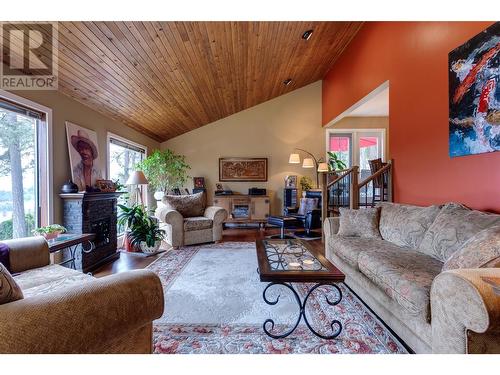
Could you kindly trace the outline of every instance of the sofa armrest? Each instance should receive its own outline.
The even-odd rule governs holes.
[[[338,217],[328,217],[324,220],[323,227],[325,238],[335,235],[338,232],[339,228],[339,222],[340,218]]]
[[[224,208],[216,206],[207,206],[204,212],[204,217],[213,220],[215,226],[216,225],[220,225],[223,221],[227,219],[228,214],[226,210]]]
[[[129,333],[142,327],[161,316],[164,308],[164,300],[162,286],[158,276],[151,271],[145,269],[117,274],[92,281],[78,286],[65,288],[46,294],[20,300],[0,306],[0,353],[106,353],[107,346],[121,337],[126,338]]]
[[[161,222],[168,224],[162,227],[166,233],[166,241],[175,248],[183,246],[184,242],[184,218],[178,211],[171,209],[166,206],[156,208],[155,215]]]
[[[216,242],[222,240],[223,224],[224,220],[226,220],[228,216],[228,212],[223,208],[216,206],[209,206],[205,208],[204,216],[212,220],[213,220],[212,231],[212,240]]]
[[[434,279],[431,290],[432,338],[432,351],[436,353],[457,353],[498,352],[500,348],[500,296],[496,295],[491,286],[483,281],[480,277],[487,277],[500,278],[500,268],[481,268],[479,269],[460,269],[443,272]]]
[[[30,269],[42,267],[50,264],[49,248],[46,239],[40,236],[35,237],[22,238],[3,241],[10,249],[9,253],[10,269],[12,273],[22,272]]]

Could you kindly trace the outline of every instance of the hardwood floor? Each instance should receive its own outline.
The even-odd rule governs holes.
[[[120,258],[111,263],[105,265],[101,267],[92,274],[96,277],[101,277],[131,270],[145,268],[160,256],[163,254],[159,254],[154,256],[146,257],[134,253],[120,252]],[[262,239],[267,236],[277,234],[279,233],[279,229],[273,228],[267,228],[263,230],[259,230],[258,228],[231,228],[223,230],[223,237],[222,242],[236,242],[240,241],[245,242],[251,242],[257,239]],[[324,245],[320,239],[307,242],[317,250],[324,254]]]

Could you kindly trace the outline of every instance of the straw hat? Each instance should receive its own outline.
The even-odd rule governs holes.
[[[98,152],[94,142],[91,141],[88,134],[83,130],[78,130],[77,135],[72,135],[71,138],[71,142],[74,148],[77,150],[77,145],[80,141],[85,143],[91,148],[94,161],[98,156]]]

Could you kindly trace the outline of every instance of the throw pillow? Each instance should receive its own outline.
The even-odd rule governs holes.
[[[444,262],[464,244],[469,239],[482,230],[496,224],[500,224],[500,215],[489,214],[479,211],[472,210],[458,203],[448,203],[443,207],[426,233],[420,245],[419,251]]]
[[[443,267],[443,271],[462,268],[471,268],[494,267],[500,264],[500,225],[495,225],[481,231],[465,242],[462,247],[447,259]]]
[[[317,208],[318,204],[318,198],[301,198],[300,202],[300,206],[298,211],[298,215],[305,215],[309,212]]]
[[[9,252],[10,254],[10,249],[8,245],[2,242],[0,242],[0,263],[2,263],[10,273],[10,257]]]
[[[380,215],[380,223],[379,227],[381,236],[385,240],[400,246],[417,249],[422,241],[426,232],[433,222],[440,211],[441,207],[436,205],[425,207],[385,202],[376,205],[381,208]]]
[[[356,210],[344,208],[340,208],[339,230],[337,234],[340,236],[352,237],[371,238],[381,239],[379,229],[379,208],[369,208]]]
[[[203,216],[206,205],[205,194],[202,192],[190,195],[165,195],[162,200],[165,205],[170,209],[176,210],[184,217],[190,217]]]
[[[0,264],[0,305],[15,301],[23,298],[23,294],[21,289],[7,269],[3,264]]]

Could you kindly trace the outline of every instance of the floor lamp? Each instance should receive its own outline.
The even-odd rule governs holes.
[[[302,167],[305,168],[316,168],[316,187],[319,188],[319,173],[328,172],[328,164],[324,162],[321,157],[318,161],[312,153],[305,150],[298,148],[293,149],[297,150],[305,153],[311,157],[303,158]],[[301,164],[300,156],[298,153],[291,153],[289,157],[289,164]]]
[[[149,183],[147,179],[142,171],[134,171],[127,180],[126,185],[135,186],[136,186],[134,193],[135,201],[135,203],[140,203],[144,208],[144,203],[143,199],[142,188],[143,185],[148,185]]]

